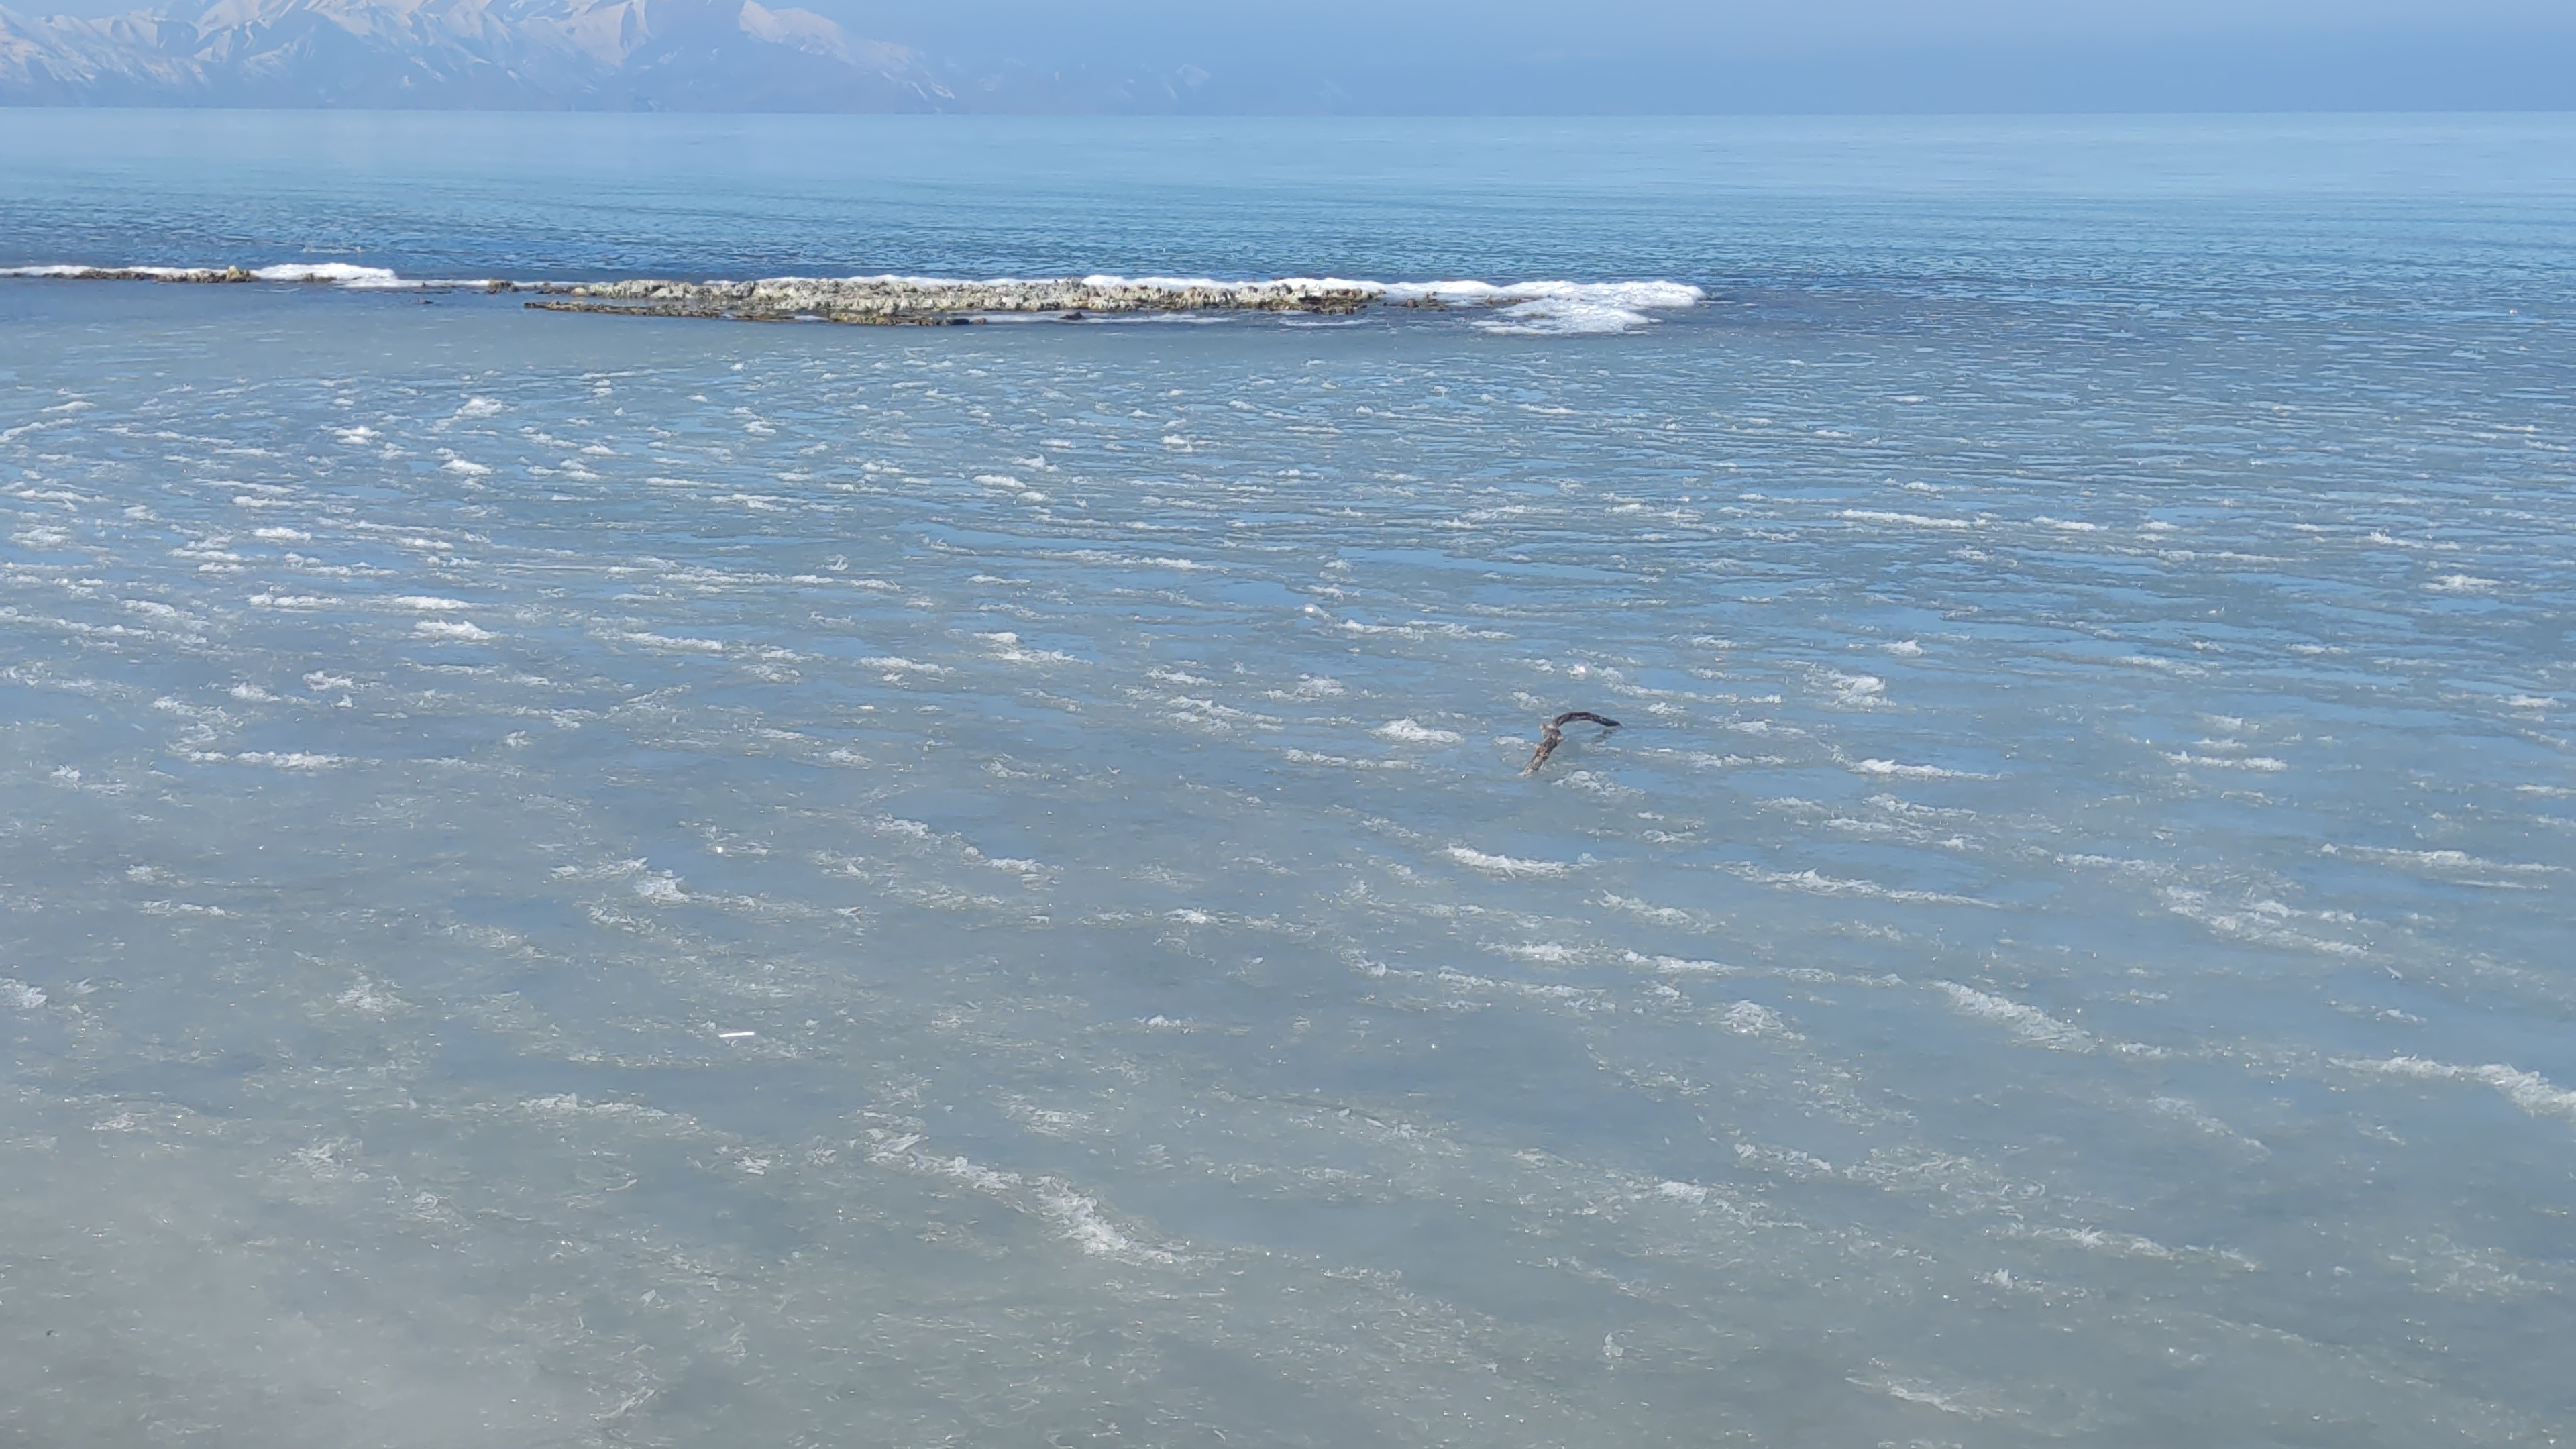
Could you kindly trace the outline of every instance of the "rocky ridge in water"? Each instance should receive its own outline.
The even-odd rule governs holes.
[[[960,281],[889,277],[827,278],[784,277],[742,282],[688,282],[648,279],[577,285],[564,289],[564,296],[526,304],[542,309],[778,321],[809,319],[875,324],[946,321],[983,313],[1114,313],[1216,311],[1354,313],[1378,298],[1384,289],[1369,283],[1306,279],[1237,283],[1103,277],[1022,280]]]
[[[539,294],[527,307],[557,311],[754,321],[820,321],[876,325],[974,322],[994,314],[1052,314],[1069,321],[1100,314],[1248,312],[1350,315],[1376,304],[1435,310],[1462,308],[1487,314],[1476,325],[1490,333],[1552,335],[1631,331],[1651,324],[1653,312],[1695,306],[1705,295],[1698,286],[1672,281],[1489,283],[1469,280],[1393,283],[1332,278],[1291,278],[1257,281],[1112,276],[971,280],[892,276],[776,277],[749,281],[642,279],[590,282],[489,279],[406,279],[387,269],[344,263],[288,263],[259,267],[53,264],[0,268],[0,278],[205,284],[275,283],[329,285],[356,289]]]

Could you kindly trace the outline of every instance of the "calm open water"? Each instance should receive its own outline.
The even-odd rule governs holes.
[[[1483,313],[874,330],[551,315],[475,294],[0,279],[0,1444],[53,1445],[2544,1445],[2576,1438],[2576,571],[2576,119],[1117,122],[0,113],[0,265],[349,263],[416,277],[1096,272],[1695,284],[1706,299],[1590,335],[1498,335]],[[1625,720],[1522,776],[1539,717],[1570,708]]]

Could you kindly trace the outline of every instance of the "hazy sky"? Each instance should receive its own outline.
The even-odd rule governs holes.
[[[1874,109],[1873,95],[1908,109],[2004,109],[2410,107],[2503,109],[2576,106],[2576,0],[1769,0],[1255,0],[1227,5],[1178,0],[800,0],[858,31],[952,55],[1051,64],[1200,65],[1233,80],[1278,86],[1321,75],[1395,106],[1415,94],[1425,110],[1563,93],[1568,109]]]
[[[902,42],[973,68],[1011,59],[1041,68],[1165,70],[1191,65],[1213,72],[1210,109],[1685,111],[1873,110],[2576,109],[2576,0],[1767,0],[891,0],[766,0],[820,10],[859,35]],[[21,11],[105,14],[155,0],[0,0]]]
[[[1774,52],[1880,47],[1893,42],[2023,44],[2039,41],[2117,42],[2260,35],[2313,36],[2406,32],[2468,35],[2551,30],[2576,36],[2576,5],[2566,0],[2039,0],[1778,0],[1760,4],[1728,0],[1312,0],[1217,4],[1165,0],[804,0],[862,28],[956,48],[1021,38],[1051,49],[1132,44],[1153,39],[1210,44],[1436,45],[1486,53],[1570,44],[1598,52],[1642,55],[1677,45],[1702,50],[1751,46]]]

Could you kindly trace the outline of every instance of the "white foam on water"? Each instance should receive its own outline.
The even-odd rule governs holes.
[[[1554,877],[1566,875],[1573,867],[1561,862],[1519,859],[1503,855],[1486,853],[1464,845],[1452,845],[1444,852],[1452,859],[1475,870],[1505,878],[1532,877]]]
[[[1457,732],[1423,726],[1409,718],[1401,718],[1377,727],[1372,733],[1379,737],[1398,742],[1422,744],[1458,744],[1464,738]]]
[[[1972,531],[1978,526],[1971,520],[1936,517],[1914,513],[1872,509],[1844,509],[1839,516],[1846,521],[1891,524],[1951,531]]]
[[[1639,898],[1622,896],[1615,893],[1605,893],[1601,903],[1659,924],[1684,928],[1696,928],[1701,922],[1701,917],[1690,911],[1678,908],[1657,905]]]
[[[1174,292],[1203,291],[1252,295],[1281,291],[1354,291],[1378,295],[1387,294],[1386,284],[1371,281],[1334,278],[1294,277],[1257,281],[1225,281],[1207,277],[1192,278],[1161,276],[1130,277],[1111,274],[1090,274],[1079,279],[1084,285],[1102,288],[1132,287]],[[920,286],[1014,285],[1037,279],[1000,279],[987,283],[955,282],[938,279],[906,278],[901,280]]]
[[[2427,591],[2456,594],[2490,594],[2502,586],[2498,580],[2456,572],[2439,577],[2423,586]]]
[[[2576,1092],[2560,1087],[2539,1073],[2521,1070],[2506,1064],[2458,1065],[2401,1054],[2383,1060],[2339,1059],[2336,1064],[2353,1070],[2423,1081],[2455,1081],[2485,1084],[2532,1116],[2556,1116],[2576,1125]]]
[[[2413,869],[2443,875],[2466,873],[2499,873],[2519,875],[2566,873],[2569,867],[2554,864],[2523,862],[2500,862],[2474,856],[2455,849],[2416,850],[2328,844],[2319,847],[2320,854],[2358,858],[2401,869]]]
[[[402,279],[389,269],[343,263],[297,264],[278,264],[253,270],[252,275],[263,281],[327,283],[363,287],[384,287],[402,285]]]
[[[2310,935],[2287,927],[2290,921],[2318,918],[2315,913],[2301,912],[2276,901],[2260,900],[2233,907],[2220,905],[2204,890],[2183,886],[2160,887],[2158,896],[2168,911],[2198,923],[2223,936],[2345,957],[2360,957],[2369,954],[2369,947],[2360,943]]]
[[[2289,769],[2287,762],[2271,756],[2249,755],[2233,756],[2198,754],[2187,751],[2164,752],[2164,757],[2173,763],[2186,766],[2234,769],[2265,773],[2277,773]]]
[[[77,278],[104,271],[113,271],[150,279],[181,280],[213,275],[217,269],[150,265],[104,267],[88,264],[42,264],[0,269],[0,276],[31,278]]]
[[[1077,664],[1083,662],[1074,656],[1058,651],[1026,648],[1016,631],[994,631],[976,634],[977,638],[985,642],[992,652],[991,657],[1004,663],[1050,665]],[[1209,701],[1184,701],[1183,704],[1211,714],[1228,713]]]
[[[1775,871],[1740,863],[1718,868],[1752,883],[1811,894],[1864,896],[1894,901],[1993,908],[1991,902],[1954,894],[1886,886],[1872,881],[1826,876],[1812,868],[1794,872]]]
[[[2259,1263],[2242,1253],[2227,1249],[2193,1245],[2173,1246],[2142,1235],[2091,1227],[2008,1225],[2002,1231],[2002,1237],[2070,1247],[2111,1257],[2162,1263],[2211,1262],[2241,1271],[2259,1271]]]
[[[1873,708],[1885,700],[1885,682],[1881,677],[1865,674],[1847,674],[1829,671],[1829,678],[1834,687],[1833,702],[1840,707],[1862,709]]]
[[[1765,1005],[1748,1000],[1735,1002],[1725,1009],[1719,1018],[1726,1029],[1739,1035],[1772,1037],[1792,1041],[1805,1039],[1778,1013]]]
[[[1040,1191],[1037,1200],[1043,1210],[1084,1253],[1133,1263],[1172,1264],[1180,1261],[1179,1255],[1166,1249],[1140,1244],[1107,1219],[1096,1200],[1063,1187],[1050,1187]]]
[[[1939,1386],[1927,1380],[1856,1376],[1847,1379],[1853,1386],[1882,1394],[1901,1402],[1972,1420],[2005,1418],[2023,1415],[2029,1411],[1999,1401],[1981,1391]]]
[[[943,676],[953,672],[949,667],[933,663],[917,661],[905,657],[888,655],[863,657],[856,662],[881,672],[884,678],[891,680],[908,675]]]
[[[641,877],[631,882],[630,889],[635,896],[655,904],[677,904],[688,900],[689,896],[676,877],[665,872]]]
[[[1932,983],[1949,996],[1953,1007],[1965,1016],[2005,1023],[2020,1039],[2055,1050],[2080,1052],[2092,1050],[2095,1041],[2090,1033],[2025,1004],[1950,981]]]
[[[1497,284],[1466,279],[1415,283],[1375,284],[1386,301],[1491,309],[1493,316],[1476,324],[1481,330],[1502,335],[1557,336],[1612,334],[1637,330],[1653,324],[1653,313],[1693,307],[1706,297],[1701,288],[1672,281],[1582,282],[1555,280]]]
[[[1856,761],[1848,767],[1856,773],[1878,776],[1912,779],[1993,779],[1995,776],[1926,765],[1904,764],[1890,760],[1873,758]]]
[[[627,641],[650,649],[672,652],[718,654],[726,652],[727,646],[721,641],[698,638],[668,636],[647,632],[626,632],[619,636]]]

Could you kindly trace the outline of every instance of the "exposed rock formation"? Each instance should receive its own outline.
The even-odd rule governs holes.
[[[528,303],[533,307],[562,310],[780,321],[813,318],[838,322],[880,324],[940,321],[980,313],[1112,313],[1209,311],[1352,313],[1378,299],[1384,289],[1368,283],[1305,279],[1245,283],[1104,277],[969,282],[890,277],[778,278],[744,282],[625,281],[571,286],[558,298]]]

